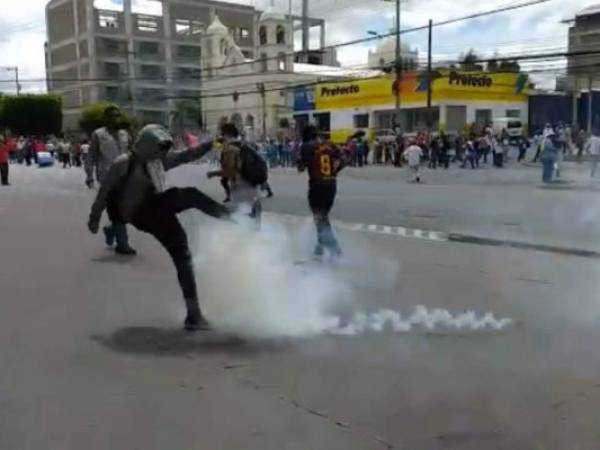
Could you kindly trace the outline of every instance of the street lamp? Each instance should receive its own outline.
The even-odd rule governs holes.
[[[21,86],[19,82],[19,70],[18,66],[5,66],[0,68],[6,71],[11,71],[15,73],[16,90],[18,96],[19,95],[20,95],[21,90]]]

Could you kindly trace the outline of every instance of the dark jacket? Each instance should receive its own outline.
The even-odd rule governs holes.
[[[148,162],[160,160],[165,171],[169,170],[180,165],[200,159],[212,149],[212,141],[193,148],[181,151],[168,151],[172,144],[172,137],[164,128],[158,125],[148,125],[141,132],[131,152],[120,155],[114,161],[107,172],[90,213],[90,222],[99,222],[102,213],[107,206],[110,197],[114,203],[111,207],[123,222],[131,222],[135,215],[137,208],[142,205],[146,198],[156,192],[156,188],[148,171]]]

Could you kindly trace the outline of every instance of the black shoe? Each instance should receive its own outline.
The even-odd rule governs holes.
[[[116,247],[115,249],[115,253],[119,255],[130,256],[136,255],[138,253],[133,248],[129,247]]]
[[[201,313],[197,313],[193,314],[188,313],[184,322],[184,329],[191,332],[200,331],[207,331],[211,330],[210,324],[206,319]]]
[[[223,201],[224,205],[225,203],[229,203],[231,200],[229,197],[227,198]]]
[[[267,198],[272,198],[274,195],[275,194],[271,191],[269,191],[267,195]]]

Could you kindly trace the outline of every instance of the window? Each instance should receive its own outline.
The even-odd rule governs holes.
[[[139,52],[141,56],[148,55],[157,55],[159,52],[159,44],[154,42],[141,42],[139,45]]]
[[[254,126],[255,120],[253,115],[251,114],[247,114],[245,121],[245,124],[247,127],[254,128]]]
[[[227,43],[225,39],[221,39],[220,42],[220,54],[225,55],[227,55]]]
[[[283,53],[279,53],[278,58],[278,70],[281,71],[286,71],[286,55]]]
[[[137,18],[137,30],[143,32],[154,33],[158,32],[159,28],[158,20],[155,17],[139,15]]]
[[[194,46],[188,45],[178,45],[176,51],[177,57],[185,59],[199,59],[201,55],[201,47]]]
[[[124,51],[125,43],[125,42],[112,39],[103,39],[103,44],[104,50],[108,53],[119,53]]]
[[[204,27],[203,22],[195,20],[185,19],[175,19],[175,33],[180,36],[193,36],[202,34]]]
[[[120,67],[118,63],[116,63],[108,62],[104,64],[104,71],[107,77],[119,77],[120,73]]]
[[[252,59],[253,57],[253,52],[251,51],[244,50],[243,52],[242,50],[242,55],[243,55],[245,59]]]
[[[267,44],[267,30],[265,26],[261,26],[259,30],[259,41],[260,45],[264,45]]]
[[[249,29],[247,28],[241,27],[239,30],[239,36],[241,39],[245,39],[249,37],[250,33]]]
[[[140,68],[140,73],[142,77],[155,78],[161,77],[162,73],[161,66],[155,65],[142,65]]]
[[[356,114],[358,115],[354,115],[354,128],[368,128],[369,126],[369,115],[367,114]]]
[[[506,110],[506,117],[511,118],[520,118],[521,114],[520,110],[516,109],[509,109],[511,110]]]
[[[285,44],[285,30],[283,26],[282,25],[278,25],[276,29],[276,40],[277,44]]]
[[[119,87],[115,86],[106,86],[105,90],[105,94],[106,100],[113,101],[117,100],[119,95]]]
[[[108,11],[100,11],[98,18],[98,23],[101,28],[110,28],[115,29],[119,28],[119,15],[116,13]]]
[[[176,71],[176,75],[177,81],[186,82],[197,80],[201,79],[201,69],[195,68],[179,67]]]
[[[268,70],[267,59],[267,55],[264,53],[262,53],[260,58],[261,70],[263,72],[267,72]]]

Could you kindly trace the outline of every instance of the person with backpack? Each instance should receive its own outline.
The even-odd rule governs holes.
[[[317,129],[312,125],[308,125],[302,132],[302,143],[300,151],[300,156],[297,166],[299,172],[308,171],[309,178],[308,201],[314,220],[317,232],[317,243],[313,253],[316,260],[322,259],[325,250],[329,251],[333,257],[340,257],[342,252],[329,220],[329,214],[334,204],[337,188],[337,175],[344,168],[345,163],[340,151],[327,141],[319,139]]]
[[[262,210],[262,206],[260,201],[259,188],[264,185],[268,187],[268,173],[267,164],[255,148],[246,143],[241,141],[239,131],[234,123],[224,123],[221,128],[221,139],[223,146],[221,161],[221,170],[207,172],[208,178],[219,177],[227,180],[231,202],[235,210],[247,214],[259,223]]]
[[[91,208],[87,228],[95,235],[98,231],[102,213],[106,209],[112,223],[124,225],[130,223],[139,230],[152,235],[161,243],[173,260],[187,310],[184,326],[187,330],[209,329],[209,325],[200,308],[198,298],[192,258],[185,232],[176,215],[189,209],[197,209],[215,218],[229,219],[231,214],[226,207],[209,197],[196,188],[192,187],[166,189],[165,172],[180,165],[200,159],[212,149],[214,143],[210,142],[181,151],[170,151],[173,145],[172,135],[160,125],[148,125],[142,129],[132,150],[117,157],[105,175],[101,187]]]

